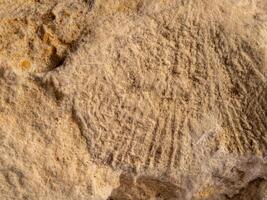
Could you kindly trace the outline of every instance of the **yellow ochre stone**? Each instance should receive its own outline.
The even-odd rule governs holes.
[[[19,65],[20,69],[22,69],[24,71],[29,70],[31,67],[31,62],[28,60],[22,60]]]

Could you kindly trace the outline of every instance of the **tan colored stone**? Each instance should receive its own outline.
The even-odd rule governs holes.
[[[112,0],[108,1],[98,0],[0,0],[0,199],[6,200],[17,199],[39,200],[77,199],[92,200],[145,200],[150,199],[183,200],[266,200],[267,168],[267,89],[266,81],[267,59],[267,3],[263,0]]]

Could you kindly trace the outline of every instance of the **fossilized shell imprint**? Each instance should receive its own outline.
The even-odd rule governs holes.
[[[89,34],[88,38],[72,56],[64,67],[54,74],[54,79],[63,80],[66,75],[72,77],[66,82],[66,86],[57,87],[74,100],[73,111],[75,118],[80,125],[82,133],[87,140],[90,151],[95,160],[116,167],[120,167],[128,169],[166,169],[173,170],[185,165],[189,165],[200,160],[211,157],[218,152],[225,152],[237,154],[250,153],[262,154],[266,147],[266,125],[265,121],[266,107],[266,78],[264,74],[264,55],[257,47],[257,43],[246,36],[253,33],[241,33],[234,27],[225,25],[228,19],[222,11],[218,16],[212,16],[195,7],[181,6],[164,10],[153,14],[127,15],[120,13],[110,18],[104,18],[95,24],[95,29]],[[221,19],[223,15],[226,22]]]

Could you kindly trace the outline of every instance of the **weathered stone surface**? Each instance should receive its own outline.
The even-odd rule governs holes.
[[[263,200],[267,199],[267,89],[266,80],[267,58],[267,2],[263,0],[240,1],[224,0],[135,0],[131,1],[117,0],[104,1],[100,0],[65,0],[18,0],[14,1],[2,0],[0,4],[0,185],[0,199],[101,199],[118,200],[122,199],[213,200]]]

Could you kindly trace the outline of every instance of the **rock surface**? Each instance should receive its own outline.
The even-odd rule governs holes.
[[[0,199],[43,200],[75,199],[98,200],[253,200],[267,200],[267,0],[261,0],[63,0],[1,0],[0,8]]]

